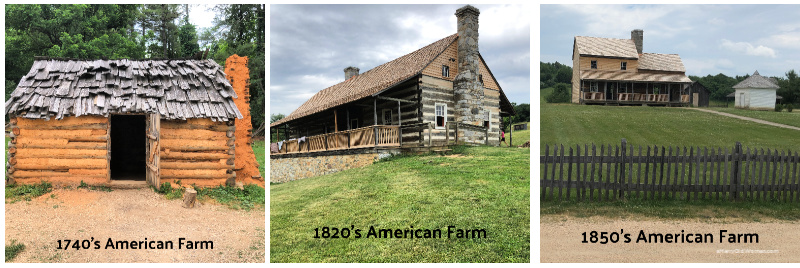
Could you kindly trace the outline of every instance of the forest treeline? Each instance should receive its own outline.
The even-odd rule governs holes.
[[[195,5],[163,4],[105,5],[71,4],[37,4],[33,5],[5,5],[6,17],[6,46],[5,95],[7,99],[20,80],[30,69],[36,56],[42,56],[87,59],[108,59],[187,58],[207,51],[207,57],[224,66],[226,58],[234,54],[249,57],[251,108],[252,124],[256,128],[265,124],[264,98],[265,82],[264,78],[265,64],[265,5],[226,4],[209,7],[216,14],[212,27],[199,29],[189,21],[190,9],[207,7]]]

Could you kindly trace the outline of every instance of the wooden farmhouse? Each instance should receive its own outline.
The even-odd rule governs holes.
[[[684,66],[679,55],[671,54],[643,53],[643,30],[636,29],[631,32],[631,39],[619,39],[578,36],[574,37],[573,54],[572,102],[583,104],[632,105],[650,105],[683,106],[692,103],[692,95],[687,88],[692,81],[686,76]]]
[[[234,119],[243,117],[232,100],[236,95],[221,66],[210,60],[78,60],[37,58],[28,74],[24,76],[5,104],[6,112],[10,117],[11,141],[8,151],[7,178],[24,183],[47,181],[57,184],[76,184],[82,182],[97,185],[125,183],[158,185],[162,182],[174,182],[181,180],[183,185],[210,186],[231,183],[234,177]]]
[[[391,148],[440,146],[457,141],[461,143],[499,145],[501,117],[515,114],[512,106],[478,50],[478,9],[468,5],[456,10],[458,32],[396,59],[362,73],[355,66],[344,69],[344,81],[321,90],[286,117],[270,125],[272,135],[286,141],[271,154],[299,153],[359,148]]]
[[[779,88],[775,79],[762,76],[756,70],[753,74],[741,82],[733,86],[735,102],[734,101],[735,108],[758,110],[773,110],[775,107],[777,95],[777,91]]]

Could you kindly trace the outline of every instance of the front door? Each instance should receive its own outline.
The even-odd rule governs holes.
[[[148,184],[158,188],[160,184],[159,169],[160,156],[159,154],[160,148],[160,114],[149,114],[147,120],[147,151],[146,162],[147,168],[146,179]]]

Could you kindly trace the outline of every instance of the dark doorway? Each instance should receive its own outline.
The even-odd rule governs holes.
[[[110,164],[112,180],[131,180],[144,181],[146,178],[146,115],[112,115],[110,120],[111,132],[110,139],[111,147]]]

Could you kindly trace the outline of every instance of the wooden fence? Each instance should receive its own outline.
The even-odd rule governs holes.
[[[281,147],[279,153],[270,153],[274,154],[299,153],[361,148],[376,147],[397,147],[401,145],[399,126],[385,125],[374,125],[350,130],[312,136],[308,137],[302,143],[297,139],[286,141]]]
[[[569,199],[596,201],[624,199],[675,199],[690,200],[705,199],[728,200],[777,200],[787,202],[797,202],[800,197],[800,156],[798,152],[744,148],[738,142],[731,148],[719,148],[639,146],[628,146],[623,138],[621,145],[579,146],[566,148],[546,145],[544,155],[540,157],[541,173],[541,200]]]

